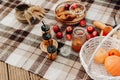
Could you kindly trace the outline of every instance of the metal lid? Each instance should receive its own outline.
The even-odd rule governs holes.
[[[56,47],[53,45],[52,46],[48,46],[47,50],[49,54],[50,52],[51,54],[57,51]]]
[[[51,38],[51,34],[49,33],[44,33],[42,36],[43,39],[45,40],[49,40]]]
[[[42,25],[41,28],[41,30],[47,32],[45,31],[49,31],[50,27],[47,25]]]

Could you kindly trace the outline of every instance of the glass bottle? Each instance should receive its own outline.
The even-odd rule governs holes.
[[[53,41],[52,38],[49,42],[49,46],[47,48],[47,53],[48,51],[47,58],[51,60],[55,60],[57,56],[57,48],[53,45]]]
[[[50,27],[48,25],[44,24],[44,22],[42,20],[43,25],[41,26],[42,34],[46,33],[50,33]]]
[[[45,46],[49,46],[49,41],[51,38],[51,34],[49,33],[45,33],[42,35],[43,43]]]

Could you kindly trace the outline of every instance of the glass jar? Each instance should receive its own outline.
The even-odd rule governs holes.
[[[73,35],[72,44],[72,48],[75,52],[79,52],[82,46],[86,40],[86,33],[84,29],[79,27],[76,27],[73,31]]]

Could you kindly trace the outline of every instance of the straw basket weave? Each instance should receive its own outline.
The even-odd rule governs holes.
[[[93,59],[94,57],[94,56],[100,47],[107,49],[105,50],[110,50],[111,48],[115,48],[119,50],[120,50],[120,40],[119,40],[115,38],[109,36],[112,36],[113,33],[118,30],[119,27],[120,29],[120,25],[118,26],[114,29],[105,37],[101,36],[93,38],[89,40],[83,45],[79,54],[81,63],[90,77],[95,80],[120,80],[120,76],[113,76],[107,73],[106,69],[105,69],[104,65],[95,63]]]

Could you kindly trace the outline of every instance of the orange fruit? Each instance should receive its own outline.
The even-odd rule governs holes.
[[[94,58],[95,62],[103,64],[105,60],[108,56],[108,54],[106,50],[104,48],[100,48],[96,54],[95,54]]]
[[[120,57],[113,55],[115,56],[110,56],[105,59],[105,64],[104,62],[105,68],[108,72],[109,73],[114,76],[120,76]]]
[[[115,55],[120,57],[120,53],[119,50],[115,49],[111,49],[108,53],[110,57],[111,56]]]

